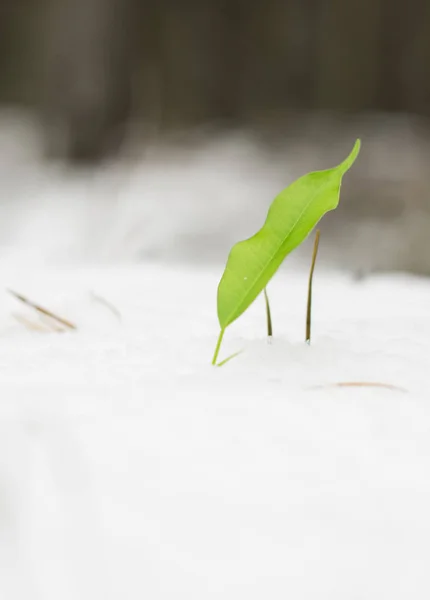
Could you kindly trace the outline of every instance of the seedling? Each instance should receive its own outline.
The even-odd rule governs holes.
[[[220,331],[212,362],[216,365],[221,344],[226,328],[242,314],[265,288],[288,254],[303,242],[326,212],[333,210],[338,206],[342,177],[350,168],[356,159],[360,149],[360,140],[357,140],[349,156],[338,166],[327,170],[313,172],[303,176],[286,188],[273,200],[263,227],[252,237],[234,245],[230,252],[224,272],[218,287],[217,302],[217,309]]]

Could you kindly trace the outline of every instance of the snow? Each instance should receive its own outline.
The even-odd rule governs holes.
[[[185,153],[181,161],[153,155],[128,170],[112,165],[92,174],[39,163],[12,130],[13,146],[2,138],[7,132],[0,123],[0,144],[10,149],[0,154],[4,201],[0,207],[0,267],[4,292],[0,294],[0,598],[7,600],[141,600],[244,600],[354,600],[428,600],[430,593],[428,573],[430,525],[430,417],[428,376],[430,347],[430,280],[401,274],[372,276],[359,280],[325,265],[322,245],[314,279],[312,344],[304,344],[307,273],[293,255],[268,286],[275,338],[266,339],[264,302],[261,297],[226,332],[219,359],[243,351],[220,369],[210,364],[218,334],[216,289],[230,243],[254,231],[266,213],[266,204],[281,185],[276,174],[246,142],[216,146],[198,156]],[[53,324],[6,292],[12,289],[76,325],[76,331],[53,331]],[[208,211],[208,198],[220,203]]]
[[[76,324],[78,330],[69,333],[35,332],[10,316],[19,313],[35,324],[38,314],[6,294],[1,301],[0,375],[1,385],[0,485],[2,492],[0,597],[9,599],[180,598],[194,599],[228,598],[428,598],[430,585],[427,577],[430,487],[426,476],[430,463],[430,416],[427,375],[430,337],[430,283],[415,277],[391,276],[357,282],[344,275],[319,269],[315,277],[313,337],[310,347],[304,343],[306,274],[286,264],[269,288],[275,333],[271,344],[265,337],[264,303],[261,297],[227,332],[221,356],[242,349],[243,353],[220,369],[209,365],[218,333],[215,304],[219,268],[167,266],[145,263],[127,267],[3,268],[6,284]],[[385,383],[396,387],[330,387],[339,382]],[[94,295],[117,309],[119,316]]]

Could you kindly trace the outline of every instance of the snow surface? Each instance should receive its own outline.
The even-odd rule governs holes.
[[[132,267],[44,268],[2,267],[4,283],[76,324],[78,329],[69,333],[34,332],[12,318],[17,313],[36,324],[37,314],[5,293],[1,299],[0,374],[1,380],[0,491],[0,597],[7,599],[199,599],[378,599],[429,598],[429,592],[430,418],[428,374],[430,343],[430,282],[401,276],[356,282],[345,276],[320,270],[315,278],[313,340],[309,347],[303,342],[306,275],[286,266],[270,286],[275,336],[271,344],[266,340],[264,305],[261,298],[227,331],[222,356],[243,348],[243,353],[220,369],[209,366],[218,333],[215,306],[219,269],[146,264]],[[377,382],[397,387],[330,387],[339,382]]]
[[[227,330],[220,358],[244,351],[220,369],[210,365],[218,333],[215,292],[230,243],[254,232],[266,213],[267,204],[289,176],[264,160],[247,140],[211,146],[207,152],[151,155],[129,167],[111,165],[95,173],[73,172],[56,165],[41,165],[24,121],[21,134],[0,122],[0,173],[2,181],[0,212],[0,270],[5,293],[0,293],[0,600],[221,600],[404,600],[429,600],[430,588],[428,573],[430,528],[430,397],[428,380],[430,345],[430,280],[397,275],[353,279],[350,275],[323,269],[325,251],[322,245],[315,275],[312,345],[304,344],[307,274],[291,256],[269,287],[275,339],[266,339],[263,298]],[[51,324],[6,292],[10,288],[76,324],[74,332],[50,332]]]

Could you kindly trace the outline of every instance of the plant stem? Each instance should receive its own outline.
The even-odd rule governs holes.
[[[217,360],[223,337],[225,332],[225,328],[223,329],[221,329],[217,342],[214,354],[212,361],[212,365],[216,365]]]
[[[311,323],[312,301],[312,289],[314,269],[318,251],[320,234],[320,230],[317,230],[316,232],[313,251],[312,258],[311,267],[309,276],[308,291],[307,305],[306,324],[306,342],[310,345],[311,335]]]
[[[264,293],[266,309],[267,325],[267,333],[268,337],[272,337],[273,335],[272,323],[270,306],[267,292],[266,288],[263,289]]]

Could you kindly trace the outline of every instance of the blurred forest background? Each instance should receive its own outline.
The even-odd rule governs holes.
[[[288,110],[374,111],[403,112],[430,117],[430,3],[422,0],[223,0],[3,0],[0,4],[0,102],[34,107],[40,112],[52,137],[48,142],[55,149],[59,130],[63,133],[61,150],[72,160],[92,160],[114,149],[124,135],[130,118],[138,118],[160,130],[217,121],[225,125],[246,125],[288,118]]]
[[[349,200],[328,221],[331,239],[347,262],[349,246],[360,247],[360,260],[351,261],[359,268],[396,268],[430,274],[430,2],[421,0],[206,0],[0,0],[0,107],[20,107],[37,115],[42,127],[45,155],[66,160],[70,164],[94,165],[121,152],[130,135],[141,143],[205,126],[226,132],[252,131],[278,153],[268,161],[278,162],[278,174],[287,165],[290,178],[305,171],[337,164],[350,150],[357,136],[363,139],[363,151],[345,187]],[[340,224],[353,223],[346,233]]]

